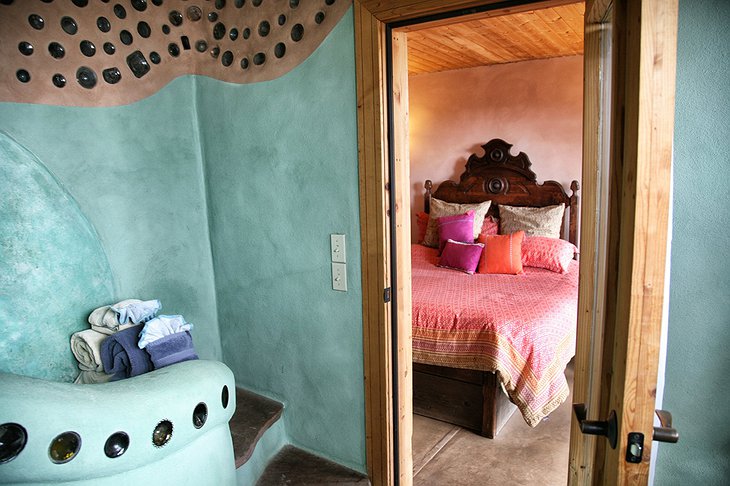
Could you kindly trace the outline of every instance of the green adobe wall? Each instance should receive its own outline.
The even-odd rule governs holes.
[[[209,220],[215,271],[220,330],[224,360],[234,371],[237,383],[285,402],[286,431],[293,443],[363,472],[365,468],[364,404],[359,227],[356,103],[353,14],[351,9],[315,53],[290,73],[270,82],[245,85],[226,84],[206,78],[198,78],[198,110],[208,192]],[[330,237],[333,232],[347,235],[348,293],[336,292],[331,289]]]
[[[57,381],[72,381],[79,372],[68,346],[51,346],[47,343],[67,343],[71,334],[89,326],[83,324],[93,302],[108,301],[113,295],[112,273],[96,232],[73,199],[58,183],[35,156],[1,131],[0,134],[0,371]]]
[[[103,108],[80,108],[6,103],[0,104],[0,128],[37,156],[78,205],[78,209],[96,231],[110,266],[114,300],[131,297],[160,298],[165,313],[181,313],[196,326],[193,334],[197,350],[203,358],[222,359],[234,370],[238,383],[282,400],[286,404],[285,423],[290,442],[364,472],[365,466],[364,401],[355,76],[353,15],[351,9],[321,46],[304,64],[278,80],[250,85],[233,85],[202,77],[180,77],[153,96],[127,106]],[[349,292],[343,293],[331,290],[329,234],[344,233],[347,238]],[[35,333],[50,324],[39,323],[13,343],[19,349],[29,349]],[[107,303],[94,300],[74,318],[74,330],[87,326],[82,317],[93,306]],[[67,353],[69,330],[64,329],[56,344]],[[0,325],[0,343],[10,341]]]
[[[196,348],[202,358],[221,358],[209,240],[207,230],[202,164],[194,108],[194,80],[188,77],[178,79],[157,94],[132,105],[107,108],[79,108],[7,103],[0,104],[0,128],[37,156],[77,202],[81,211],[97,231],[110,264],[115,285],[114,301],[126,298],[161,299],[164,314],[180,313],[196,326],[193,332]],[[22,348],[29,347],[43,329],[54,324],[47,322],[38,322],[14,344]],[[84,312],[109,302],[89,298],[85,303]],[[62,346],[64,354],[69,347],[68,338],[52,346]],[[69,309],[75,320],[79,319],[78,309]],[[0,322],[0,340],[7,339]],[[76,329],[89,327],[82,319]]]
[[[730,234],[727,218],[730,213],[730,111],[728,103],[730,96],[730,4],[725,0],[692,1],[681,0],[679,15],[677,85],[674,157],[674,218],[671,263],[668,341],[665,389],[663,407],[672,413],[680,438],[678,444],[660,444],[655,479],[656,486],[696,484],[707,485],[727,484],[730,477],[730,421],[727,414],[730,391],[730,266],[727,256]]]

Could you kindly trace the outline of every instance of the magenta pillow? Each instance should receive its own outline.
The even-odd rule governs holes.
[[[459,242],[466,242],[473,243],[474,239],[473,232],[474,226],[474,211],[470,210],[465,213],[459,215],[438,217],[438,229],[440,245],[439,247],[441,253],[446,243],[449,239]]]
[[[456,241],[449,239],[445,243],[441,257],[438,266],[462,271],[469,274],[474,274],[479,263],[484,246],[482,243],[469,243]]]
[[[541,236],[526,236],[522,243],[522,262],[523,266],[543,268],[560,273],[567,273],[570,263],[578,251],[577,247],[570,242],[560,239]]]

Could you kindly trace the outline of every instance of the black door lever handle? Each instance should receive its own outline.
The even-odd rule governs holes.
[[[615,449],[617,444],[617,434],[618,428],[616,414],[612,409],[609,415],[608,420],[604,421],[594,420],[587,420],[587,410],[585,404],[573,404],[573,409],[579,424],[582,433],[592,435],[599,435],[607,437],[612,448]]]

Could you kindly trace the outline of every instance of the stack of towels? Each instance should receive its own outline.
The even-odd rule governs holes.
[[[99,307],[92,312],[88,319],[91,328],[71,335],[71,349],[78,362],[80,373],[75,382],[83,384],[100,383],[132,377],[179,362],[198,358],[194,348],[190,331],[193,326],[180,315],[156,315],[161,308],[160,300],[143,301],[136,299],[128,299],[115,304]]]

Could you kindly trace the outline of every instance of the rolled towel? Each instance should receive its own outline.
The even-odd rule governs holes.
[[[111,306],[112,310],[117,313],[117,319],[120,324],[126,324],[130,321],[135,324],[143,323],[154,317],[161,308],[161,304],[159,300],[138,301],[139,300],[130,300],[121,302]]]
[[[140,334],[140,339],[138,345],[142,350],[149,344],[164,337],[175,333],[189,331],[193,329],[193,324],[186,322],[182,315],[177,315],[171,316],[165,315],[161,315],[145,323],[144,327]]]
[[[103,372],[104,369],[101,358],[101,344],[108,336],[92,329],[88,329],[83,331],[77,332],[72,335],[70,341],[71,350],[78,363],[79,369],[83,371],[90,371]]]
[[[99,384],[109,382],[113,376],[103,372],[89,371],[81,371],[77,378],[75,379],[74,384]]]
[[[146,350],[149,354],[155,369],[157,369],[174,364],[179,362],[198,359],[197,355],[194,348],[192,338],[189,332],[185,331],[171,334],[155,341],[146,346]]]
[[[114,311],[110,305],[105,305],[94,310],[88,317],[88,322],[95,331],[110,335],[133,326],[135,324],[133,323],[124,324],[118,321],[118,314]],[[143,301],[136,299],[129,299],[118,302],[115,306],[124,306],[133,303],[138,303]]]
[[[137,346],[139,332],[143,326],[141,324],[133,326],[109,336],[102,342],[101,349],[101,357],[105,372],[113,375],[112,381],[135,376],[145,373],[152,370],[152,364],[149,354]]]

